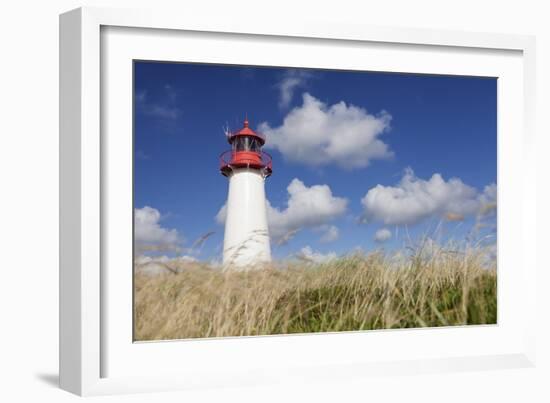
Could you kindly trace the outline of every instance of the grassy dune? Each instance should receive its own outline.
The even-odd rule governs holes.
[[[487,259],[487,251],[481,248],[456,250],[448,248],[433,248],[428,253],[423,247],[411,253],[388,255],[378,252],[368,255],[356,254],[319,264],[304,262],[285,262],[282,267],[244,272],[224,272],[205,266],[195,265],[178,269],[179,273],[150,276],[135,274],[135,340],[152,340],[341,331],[497,323],[497,284],[496,263]]]

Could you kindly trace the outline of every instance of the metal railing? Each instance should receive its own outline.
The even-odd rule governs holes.
[[[270,174],[272,170],[272,159],[271,155],[263,151],[259,152],[245,151],[240,151],[228,150],[219,155],[220,168],[222,171],[236,167],[249,167],[268,170]]]
[[[233,132],[228,131],[225,133],[226,137],[228,140],[236,136],[237,136],[241,129]],[[264,144],[266,140],[266,138],[265,134],[258,132],[254,132],[254,134],[257,138],[258,137],[263,140]]]

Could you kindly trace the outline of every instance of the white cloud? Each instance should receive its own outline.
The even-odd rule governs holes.
[[[484,191],[480,198],[481,207],[479,213],[482,216],[490,215],[496,213],[497,203],[497,187],[495,183],[485,186]]]
[[[371,115],[364,109],[353,105],[349,105],[342,101],[333,105],[329,106],[307,93],[303,93],[303,105],[295,108],[288,113],[280,127],[273,128],[266,122],[259,124],[259,130],[267,136],[266,147],[277,149],[290,161],[299,162],[312,166],[320,166],[334,164],[347,169],[366,167],[373,159],[384,159],[393,156],[387,144],[380,140],[379,136],[390,129],[391,116],[384,111],[377,115]]]
[[[324,226],[320,229],[324,231],[324,233],[321,238],[320,241],[326,243],[332,242],[338,239],[339,237],[339,230],[336,226],[332,225],[328,226]]]
[[[299,251],[296,255],[299,259],[305,260],[314,263],[324,263],[328,262],[337,258],[336,253],[332,252],[325,254],[312,250],[311,246],[306,246]]]
[[[182,240],[176,229],[168,229],[164,228],[160,225],[161,215],[158,209],[147,206],[140,209],[136,208],[134,214],[134,239],[136,247],[136,251],[140,253],[146,251],[172,251],[177,252],[181,250]]]
[[[287,108],[290,104],[292,100],[295,90],[300,87],[304,87],[307,81],[307,80],[311,78],[311,73],[306,70],[294,69],[288,69],[285,73],[281,81],[277,85],[279,92],[279,108]]]
[[[391,231],[386,228],[382,228],[382,229],[377,230],[375,234],[374,239],[377,242],[384,242],[388,240],[392,237],[392,235]]]
[[[270,237],[276,243],[281,244],[285,243],[289,240],[299,231],[306,228],[317,228],[326,224],[341,215],[346,211],[348,201],[344,198],[333,196],[331,189],[328,185],[314,185],[310,187],[305,186],[303,182],[296,178],[291,181],[287,188],[289,197],[286,208],[282,209],[272,206],[267,200],[267,214]],[[225,223],[226,213],[226,204],[219,211],[216,216],[216,221],[221,224]],[[335,231],[329,229],[334,237]]]
[[[296,230],[291,230],[282,235],[277,238],[274,238],[272,234],[271,236],[274,240],[277,245],[284,245],[288,243],[299,231],[300,233],[300,229],[294,229]]]
[[[198,262],[198,259],[192,256],[186,255],[179,256],[173,257],[169,257],[165,255],[159,256],[153,256],[155,257],[144,255],[140,255],[135,258],[135,265],[141,265],[151,263],[176,263],[180,262],[185,263],[189,263]]]
[[[333,196],[331,189],[328,185],[314,185],[310,187],[305,186],[303,182],[296,178],[291,181],[287,188],[289,196],[286,209],[280,209],[271,206],[268,201],[267,210],[270,236],[276,240],[287,235],[291,232],[306,228],[312,228],[320,226],[329,222],[341,215],[346,211],[348,201],[343,198]]]
[[[147,91],[145,90],[137,92],[135,96],[137,110],[145,115],[161,119],[176,120],[181,116],[181,109],[176,106],[176,99],[177,95],[174,89],[169,85],[165,85],[163,89],[164,90],[163,99],[165,102],[161,103],[157,103],[150,101]]]
[[[379,221],[385,224],[413,224],[432,216],[437,216],[457,219],[478,214],[496,192],[496,186],[492,185],[487,187],[483,193],[479,193],[476,189],[463,183],[459,178],[452,178],[446,182],[441,175],[435,172],[429,180],[424,180],[417,177],[410,168],[405,171],[404,176],[396,186],[385,186],[379,185],[369,190],[361,200],[366,221]]]
[[[176,120],[180,115],[180,110],[177,108],[164,105],[149,104],[145,107],[144,112],[147,115],[159,118],[169,119]]]
[[[496,236],[496,224],[497,202],[497,191],[496,184],[492,184],[485,187],[483,193],[480,197],[480,208],[476,217],[475,231],[481,231],[485,232],[485,235],[492,235]]]

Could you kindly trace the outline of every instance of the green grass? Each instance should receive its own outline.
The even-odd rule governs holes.
[[[282,267],[242,272],[223,272],[205,265],[179,268],[180,273],[157,276],[135,275],[135,334],[137,340],[150,340],[344,331],[484,324],[495,324],[497,319],[497,279],[495,263],[487,260],[487,251],[481,248],[465,249],[459,252],[450,248],[437,248],[427,253],[422,249],[409,254],[386,255],[381,253],[366,255],[357,254],[333,260],[325,264],[313,264],[305,262],[282,262]]]

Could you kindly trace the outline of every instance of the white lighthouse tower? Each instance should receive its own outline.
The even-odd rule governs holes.
[[[249,269],[260,268],[264,264],[271,261],[270,242],[267,220],[265,189],[264,185],[265,179],[271,175],[272,171],[271,157],[261,149],[265,142],[265,137],[249,128],[249,121],[245,119],[243,128],[237,132],[227,134],[228,141],[231,145],[231,150],[224,152],[220,157],[220,169],[222,174],[229,178],[229,188],[227,200],[223,256],[223,263],[224,269]]]

